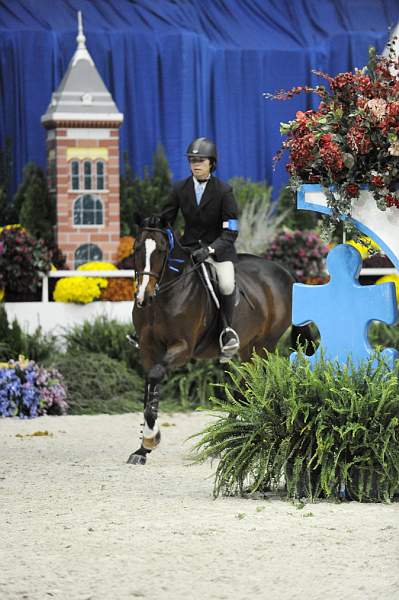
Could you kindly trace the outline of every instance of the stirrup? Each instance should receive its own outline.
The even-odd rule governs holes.
[[[224,354],[227,356],[232,355],[239,349],[240,345],[239,337],[237,333],[234,329],[230,327],[225,327],[222,331],[219,337],[219,343],[222,354]],[[223,336],[227,333],[232,333],[233,337],[225,345],[223,342]]]
[[[219,337],[219,344],[222,352],[226,351],[228,353],[239,348],[240,343],[239,341],[239,337],[237,333],[234,329],[230,327],[225,327],[222,331]],[[234,336],[225,344],[223,342],[223,337],[226,333],[230,333]]]
[[[138,349],[139,347],[139,342],[137,336],[134,334],[126,334],[126,338],[129,344]]]

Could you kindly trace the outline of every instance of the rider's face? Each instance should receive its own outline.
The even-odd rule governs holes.
[[[209,158],[191,157],[190,156],[189,161],[192,174],[198,179],[203,180],[207,179],[210,173],[211,168],[211,164]]]

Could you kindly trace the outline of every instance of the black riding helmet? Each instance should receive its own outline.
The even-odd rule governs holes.
[[[211,162],[212,168],[212,172],[215,168],[217,160],[217,154],[216,147],[213,141],[204,137],[195,139],[187,148],[186,154],[188,158],[193,158],[197,157],[202,158],[208,158]]]

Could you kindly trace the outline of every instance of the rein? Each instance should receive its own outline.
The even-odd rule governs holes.
[[[161,285],[161,283],[160,282],[158,290],[157,294],[160,294],[172,288],[177,284],[179,283],[181,279],[199,269],[202,265],[202,263],[197,263],[187,271],[184,272],[180,274],[178,278],[175,279],[175,280],[165,284]]]

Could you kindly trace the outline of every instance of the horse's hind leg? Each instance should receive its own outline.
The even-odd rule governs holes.
[[[139,464],[144,465],[148,454],[159,445],[161,438],[159,427],[157,422],[160,393],[160,384],[166,372],[163,366],[159,364],[153,367],[149,372],[146,381],[144,400],[144,421],[142,435],[142,442],[140,448],[130,455],[127,462],[130,464]]]

